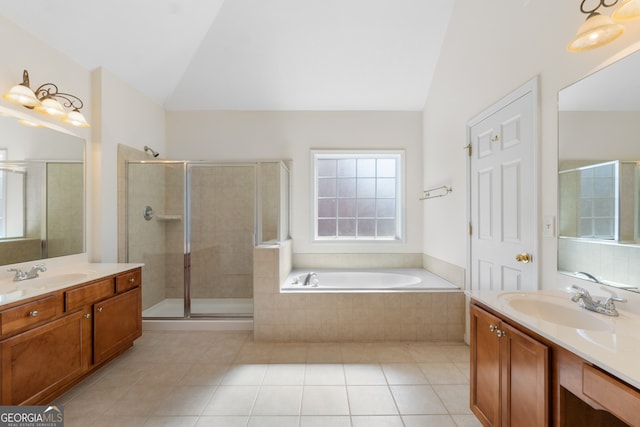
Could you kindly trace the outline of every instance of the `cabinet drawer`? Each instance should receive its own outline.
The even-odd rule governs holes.
[[[123,274],[116,276],[116,292],[121,293],[128,290],[141,285],[141,280],[142,276],[140,268],[139,269]]]
[[[115,291],[114,280],[112,278],[100,281],[65,292],[65,310],[70,311],[84,307],[114,295]]]
[[[626,423],[635,426],[640,425],[640,396],[640,392],[605,373],[587,364],[583,364],[583,393],[590,398],[599,404],[609,412],[619,418]]]
[[[0,313],[0,330],[2,335],[10,333],[55,317],[57,312],[56,296],[51,296],[6,310]]]

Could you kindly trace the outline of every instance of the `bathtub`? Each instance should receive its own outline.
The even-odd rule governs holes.
[[[423,269],[411,268],[397,269],[317,269],[293,270],[281,285],[281,292],[328,292],[391,291],[451,291],[460,290],[460,288],[440,277]],[[315,273],[308,285],[304,285],[305,279],[310,272]]]

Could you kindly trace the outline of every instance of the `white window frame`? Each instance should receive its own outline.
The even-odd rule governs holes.
[[[405,189],[404,179],[405,169],[405,150],[311,150],[310,160],[312,173],[311,186],[311,195],[312,209],[311,216],[312,238],[314,243],[390,243],[405,242],[405,224],[404,211]],[[318,231],[318,160],[325,159],[396,159],[395,214],[396,228],[394,237],[388,236],[379,237],[375,236],[319,236]]]
[[[6,226],[7,210],[6,197],[7,191],[6,172],[0,171],[2,178],[0,181],[0,238],[6,238]],[[0,148],[0,161],[6,161],[8,157],[8,152],[7,148]]]

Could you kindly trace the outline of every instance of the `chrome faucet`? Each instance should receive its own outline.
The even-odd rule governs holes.
[[[47,270],[44,264],[36,264],[27,272],[23,271],[19,268],[13,268],[6,270],[11,272],[15,272],[14,276],[13,281],[21,281],[35,278],[39,277],[39,272],[43,272]]]
[[[303,286],[308,286],[311,284],[311,280],[314,276],[315,277],[317,278],[317,274],[314,272],[309,272],[306,276],[303,283]]]
[[[588,310],[603,314],[610,316],[618,316],[619,314],[615,306],[614,301],[621,302],[626,302],[627,300],[616,296],[607,289],[602,289],[612,294],[603,301],[593,299],[592,297],[586,289],[573,285],[572,287],[577,293],[572,296],[571,299],[574,303],[579,301],[579,306]]]

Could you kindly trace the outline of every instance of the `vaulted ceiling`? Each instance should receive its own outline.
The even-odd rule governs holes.
[[[89,70],[104,67],[168,110],[204,110],[213,109],[260,110],[421,110],[425,102],[455,0],[187,0],[30,0],[0,2],[0,14],[67,55]]]

